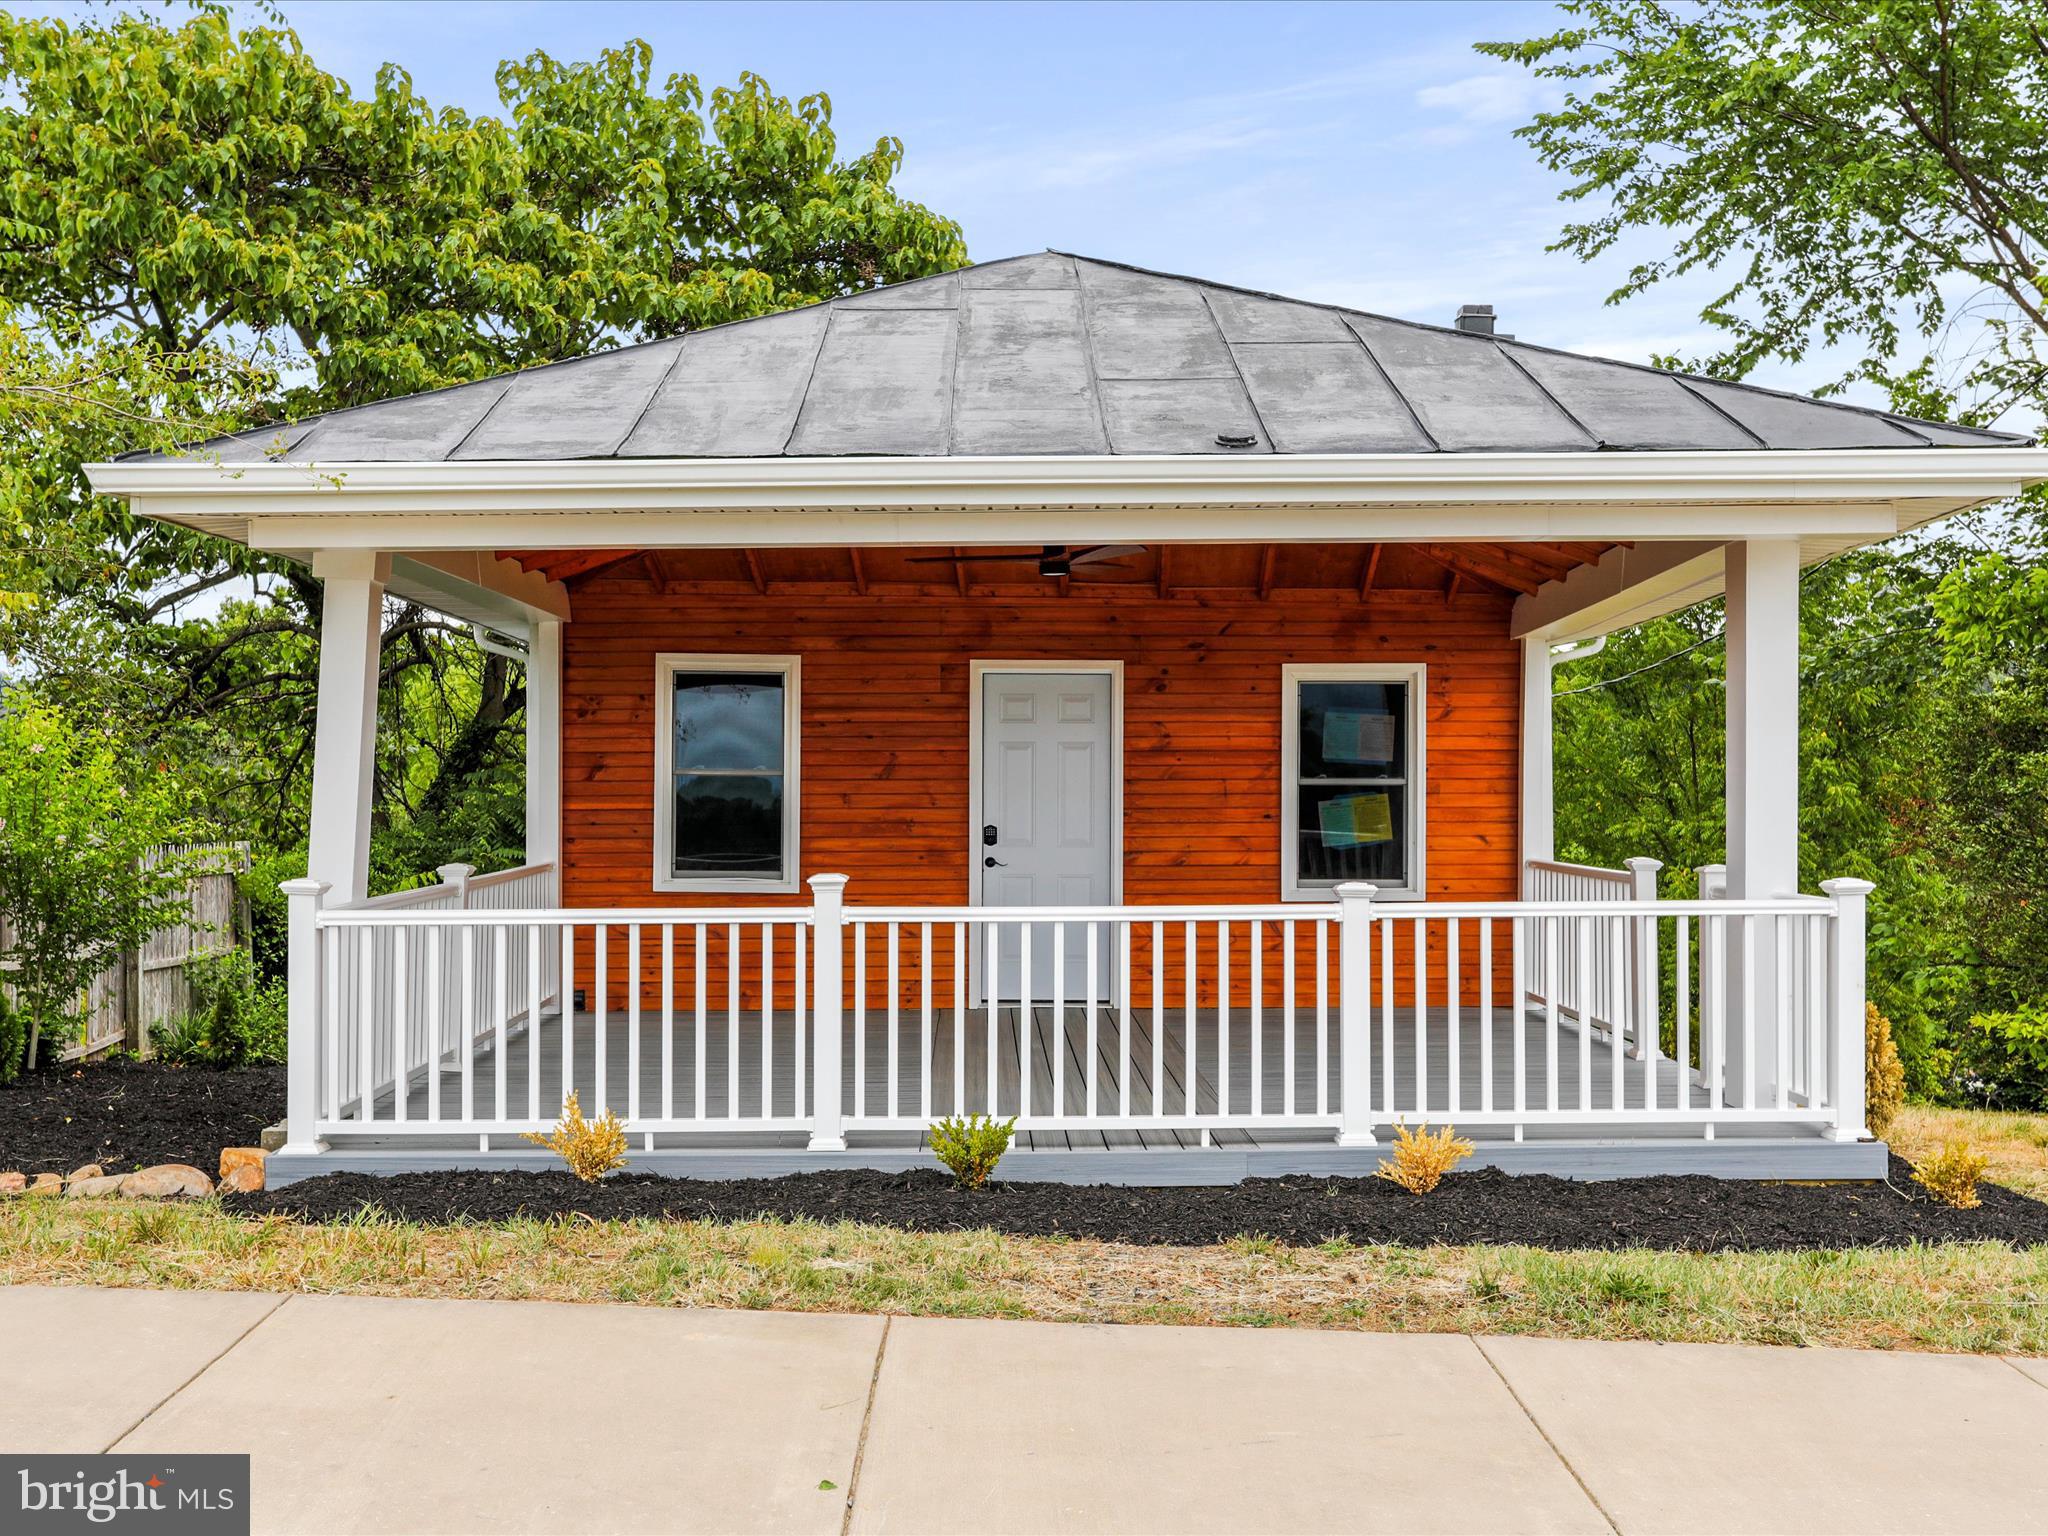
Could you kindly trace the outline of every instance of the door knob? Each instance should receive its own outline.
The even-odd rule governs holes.
[[[984,868],[1007,867],[1003,862],[992,856],[986,856],[984,859]]]

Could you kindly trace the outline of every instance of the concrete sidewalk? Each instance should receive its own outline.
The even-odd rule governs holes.
[[[2048,1531],[2048,1361],[1835,1351],[1273,1331],[1111,1327],[371,1298],[0,1288],[0,1451],[251,1452],[255,1529],[266,1532],[1626,1531]]]

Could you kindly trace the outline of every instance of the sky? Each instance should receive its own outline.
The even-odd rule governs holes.
[[[1697,311],[1716,286],[1710,277],[1608,308],[1627,261],[1621,256],[1591,265],[1546,250],[1568,213],[1555,177],[1511,131],[1554,96],[1524,71],[1474,54],[1474,41],[1537,37],[1561,24],[1548,3],[1223,4],[566,4],[283,0],[284,13],[320,64],[366,91],[386,60],[404,66],[429,102],[496,114],[495,65],[536,49],[575,59],[638,36],[653,45],[655,73],[694,72],[708,89],[751,69],[785,95],[827,92],[845,149],[893,134],[907,145],[901,189],[961,222],[974,260],[1053,248],[1434,323],[1448,323],[1462,302],[1493,303],[1502,330],[1539,343],[1642,362],[1653,353],[1702,354],[1713,342]],[[1829,382],[1828,359],[1759,371],[1754,381],[1799,390]]]

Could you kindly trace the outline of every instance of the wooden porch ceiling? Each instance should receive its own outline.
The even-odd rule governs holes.
[[[1103,595],[1241,594],[1268,600],[1283,593],[1423,594],[1488,596],[1505,599],[1527,594],[1616,547],[1605,543],[1159,544],[1112,562],[1078,565],[1070,577],[1040,577],[1035,566],[1039,546],[988,548],[821,548],[508,551],[505,557],[573,588],[598,577],[637,581],[670,593],[781,593],[1073,595],[1101,588]]]

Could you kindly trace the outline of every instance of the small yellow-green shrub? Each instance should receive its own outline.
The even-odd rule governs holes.
[[[1375,1172],[1376,1176],[1396,1183],[1416,1195],[1426,1194],[1437,1188],[1444,1175],[1475,1150],[1473,1142],[1456,1136],[1453,1127],[1447,1125],[1434,1132],[1425,1128],[1413,1133],[1404,1125],[1396,1127],[1396,1137],[1391,1157],[1381,1162]]]
[[[963,1117],[947,1117],[934,1123],[927,1134],[930,1148],[939,1161],[953,1173],[960,1188],[972,1191],[983,1187],[1010,1145],[1014,1133],[1015,1119],[999,1121],[990,1116],[974,1114]]]
[[[1968,1142],[1952,1141],[1944,1144],[1941,1152],[1924,1160],[1911,1176],[1940,1201],[1958,1209],[1969,1209],[1979,1207],[1978,1184],[1988,1165],[1988,1155],[1978,1151]]]
[[[533,1132],[521,1133],[526,1141],[556,1151],[576,1178],[593,1183],[626,1162],[627,1136],[620,1121],[609,1108],[595,1123],[584,1119],[577,1093],[571,1091],[564,1101],[563,1116],[548,1136]]]

